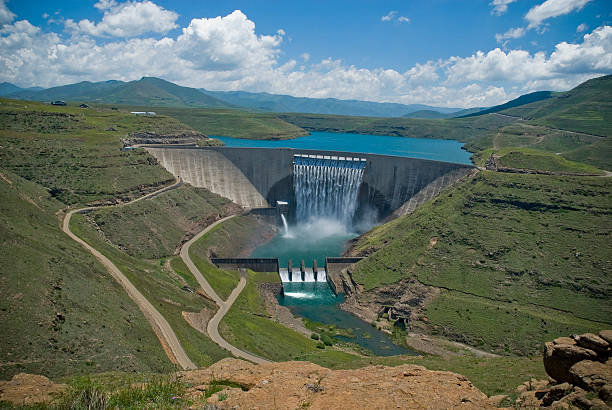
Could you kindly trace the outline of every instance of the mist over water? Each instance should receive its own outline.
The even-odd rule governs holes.
[[[301,260],[304,260],[307,266],[312,266],[312,262],[315,258],[319,267],[325,267],[325,256],[340,256],[344,249],[345,242],[357,236],[340,221],[326,218],[313,218],[307,222],[294,225],[288,225],[286,233],[284,230],[270,242],[258,248],[252,253],[252,257],[278,257],[281,267],[286,267],[290,259],[294,267],[299,266]]]

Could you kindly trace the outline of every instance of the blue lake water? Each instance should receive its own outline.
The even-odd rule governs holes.
[[[471,164],[470,153],[462,149],[464,144],[454,140],[441,140],[422,138],[414,138],[347,133],[312,132],[310,135],[289,140],[257,140],[212,136],[224,142],[229,147],[291,148],[304,149],[341,151],[401,156],[465,164]]]

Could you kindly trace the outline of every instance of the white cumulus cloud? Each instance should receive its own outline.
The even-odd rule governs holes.
[[[517,27],[519,28],[512,28],[502,34],[496,34],[495,36],[497,43],[501,43],[509,39],[514,39],[522,37],[525,35],[525,29],[521,27]]]
[[[576,29],[576,32],[582,32],[586,31],[589,27],[587,24],[583,23],[579,25],[578,25]]]
[[[68,29],[80,33],[94,36],[107,37],[133,37],[148,33],[165,33],[177,27],[175,22],[178,16],[175,12],[166,10],[152,2],[148,0],[140,1],[129,1],[125,3],[118,4],[113,0],[102,0],[97,3],[94,6],[104,12],[104,16],[100,22],[96,23],[86,19],[76,22],[71,19],[66,20],[65,24]]]
[[[462,107],[495,105],[526,92],[541,89],[566,90],[589,78],[612,72],[612,26],[602,26],[585,35],[576,43],[561,42],[549,53],[541,52],[533,54],[523,50],[483,50],[470,55],[417,63],[402,72],[388,67],[364,68],[332,58],[314,62],[306,52],[298,59],[281,60],[284,32],[265,34],[257,32],[255,23],[239,10],[225,16],[192,19],[177,35],[167,35],[160,38],[112,38],[103,40],[87,35],[66,36],[44,31],[23,19],[0,26],[0,81],[8,81],[24,86],[54,86],[86,80],[95,81],[114,79],[127,81],[146,76],[155,76],[187,86],[217,90],[240,90],[286,94],[310,97],[327,97]],[[118,6],[113,0],[96,3],[102,10],[113,10]]]
[[[6,3],[5,0],[0,0],[0,25],[8,24],[9,23],[13,21],[15,17],[15,14],[11,12],[8,8],[5,3]]]
[[[507,11],[508,7],[508,5],[516,1],[517,0],[494,0],[488,4],[494,8],[491,10],[491,14],[498,15],[498,16],[503,14]]]
[[[582,9],[587,4],[593,0],[547,0],[542,3],[530,9],[524,18],[529,22],[529,28],[538,27],[544,20],[555,17],[567,14],[573,11]]]

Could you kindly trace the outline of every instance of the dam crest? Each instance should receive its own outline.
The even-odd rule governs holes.
[[[169,172],[196,187],[204,187],[249,209],[270,207],[280,201],[287,201],[289,205],[288,218],[293,221],[315,214],[344,213],[336,209],[327,209],[330,205],[323,198],[335,189],[347,189],[342,195],[355,195],[344,204],[334,203],[333,207],[354,206],[351,218],[358,219],[364,215],[374,212],[377,220],[410,212],[421,204],[434,197],[443,189],[471,172],[475,168],[469,165],[388,155],[282,148],[260,148],[145,146],[146,150],[154,156]],[[295,191],[296,183],[308,185],[308,178],[327,178],[327,185],[310,186],[320,192],[310,191],[307,197],[299,197],[309,189]],[[351,183],[359,185],[356,190],[349,189]]]

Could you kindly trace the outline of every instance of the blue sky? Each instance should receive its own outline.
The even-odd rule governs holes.
[[[38,85],[49,86],[84,80],[97,81],[112,79],[133,80],[145,75],[155,75],[181,84],[211,89],[264,91],[302,96],[347,98],[466,107],[496,104],[526,92],[542,89],[565,90],[588,78],[612,72],[612,4],[606,0],[527,0],[331,1],[169,1],[165,0],[99,1],[72,0],[54,1],[0,0],[0,81],[9,81],[22,86]]]

